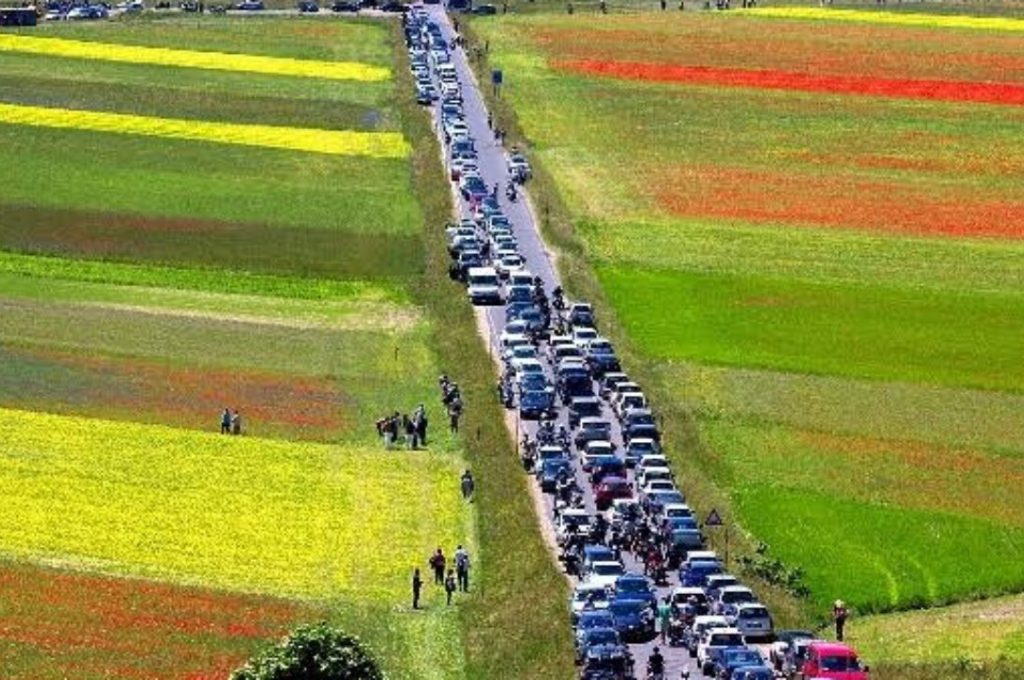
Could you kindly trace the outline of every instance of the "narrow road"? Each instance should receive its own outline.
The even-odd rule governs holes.
[[[503,188],[508,180],[506,149],[497,143],[488,124],[488,111],[464,50],[454,49],[451,56],[461,84],[465,117],[472,136],[477,140],[478,165],[487,186],[497,183]],[[519,253],[524,257],[528,271],[542,278],[548,293],[561,283],[549,250],[543,241],[533,212],[530,208],[528,192],[522,189],[519,200],[511,202],[499,191],[500,204],[515,228]],[[630,645],[638,677],[644,677],[648,657],[654,646],[658,645],[666,661],[667,678],[680,678],[684,669],[689,669],[695,678],[699,674],[685,649],[670,647],[656,640],[647,643]],[[504,309],[500,307],[476,307],[477,314],[485,317],[490,345],[499,347],[499,335],[504,326]],[[456,34],[447,14],[440,6],[427,6],[428,16],[441,27],[446,40],[451,43]],[[578,464],[575,468],[578,484],[585,491],[587,509],[595,514],[594,497],[589,483]],[[545,514],[537,519],[553,532],[553,504],[551,495],[545,495]],[[622,451],[623,443],[617,420],[605,403],[603,416],[612,422],[614,440]],[[516,442],[524,431],[532,436],[537,428],[537,423],[517,420]],[[658,588],[658,598],[666,596],[678,585],[677,574],[670,573],[669,585]],[[628,571],[643,573],[643,565],[624,552],[624,562]],[[455,193],[455,198],[461,217],[470,217],[470,207]],[[558,423],[568,425],[568,416],[566,408],[559,408]],[[442,137],[435,107],[436,128]],[[566,625],[570,625],[567,602]],[[546,348],[542,343],[540,354],[544,355]]]

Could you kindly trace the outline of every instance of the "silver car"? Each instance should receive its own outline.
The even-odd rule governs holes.
[[[762,638],[767,639],[772,637],[774,633],[772,619],[766,607],[758,603],[745,603],[737,606],[734,625],[747,641],[756,638]]]

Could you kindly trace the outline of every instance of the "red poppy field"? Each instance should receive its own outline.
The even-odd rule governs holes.
[[[1022,387],[1016,368],[1024,303],[1024,55],[1019,29],[964,29],[947,20],[931,26],[831,20],[825,8],[814,21],[761,17],[755,12],[674,12],[619,16],[517,17],[479,28],[490,43],[490,63],[507,73],[502,96],[511,102],[532,151],[549,172],[627,343],[651,361],[641,378],[661,386],[672,410],[695,414],[694,431],[680,425],[677,463],[716,482],[733,505],[727,512],[787,563],[805,570],[813,617],[839,596],[865,611],[880,611],[1020,590],[1020,515],[1003,507],[1020,488],[1019,444],[995,445],[986,439],[986,427],[1010,428]],[[920,395],[950,389],[964,404],[987,403],[998,422],[974,422],[951,404],[932,404]],[[867,388],[885,398],[860,416],[857,401]],[[794,392],[793,385],[814,383],[814,391]]]
[[[4,650],[4,677],[13,680],[45,680],[71,677],[85,679],[112,677],[160,679],[219,680],[225,677],[266,640],[280,636],[297,621],[316,616],[313,607],[271,598],[232,594],[141,580],[107,577],[4,562],[0,568],[0,649]]]

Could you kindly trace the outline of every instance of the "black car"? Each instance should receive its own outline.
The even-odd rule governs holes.
[[[449,268],[449,274],[452,279],[464,282],[467,276],[468,271],[470,268],[483,266],[484,262],[479,252],[475,251],[464,251],[458,255],[458,258],[452,262]]]
[[[621,365],[619,360],[614,353],[589,353],[586,358],[587,362],[597,379],[601,377],[606,373],[611,372],[617,372],[621,370]]]
[[[497,14],[497,9],[494,5],[488,4],[484,4],[473,8],[470,11],[471,14],[483,16],[492,16]]]
[[[588,371],[583,368],[573,368],[559,371],[557,378],[557,387],[563,404],[569,404],[576,397],[582,397],[593,396],[593,386],[591,377]]]
[[[359,4],[347,0],[335,1],[331,6],[331,10],[334,12],[350,12],[354,13],[359,11]]]
[[[315,13],[319,12],[319,7],[317,3],[311,0],[301,0],[297,4],[297,8],[300,13]]]
[[[552,414],[554,410],[552,395],[549,391],[545,390],[539,391],[527,391],[522,394],[519,401],[519,409],[520,417],[525,420],[537,420]]]
[[[589,304],[583,303],[575,303],[570,308],[568,318],[568,323],[574,327],[584,327],[593,328],[595,324],[595,320],[593,310]]]
[[[396,0],[389,0],[389,1],[380,6],[381,11],[392,13],[404,13],[409,11],[409,6]]]
[[[622,434],[626,444],[634,438],[645,439],[651,439],[660,444],[661,440],[661,435],[656,425],[648,423],[637,423],[624,426]]]
[[[602,414],[602,406],[601,402],[597,397],[591,396],[572,397],[569,404],[569,424],[571,429],[576,429],[580,419],[584,417],[600,417]]]

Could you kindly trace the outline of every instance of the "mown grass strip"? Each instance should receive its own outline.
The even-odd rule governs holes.
[[[410,150],[401,134],[384,132],[376,133],[187,120],[90,111],[20,105],[0,104],[0,123],[49,128],[85,130],[91,131],[292,150],[323,154],[383,158],[404,158]]]
[[[389,69],[356,62],[337,62],[206,51],[200,51],[83,41],[58,38],[42,38],[31,36],[5,34],[0,36],[0,52],[15,52],[60,57],[226,71],[233,71],[299,77],[372,82],[386,80],[390,77]]]
[[[841,21],[932,28],[948,28],[1024,32],[1024,21],[1005,17],[956,16],[878,11],[873,12],[845,9],[833,9],[791,6],[793,7],[766,7],[746,10],[745,13],[758,16],[792,19],[801,19]]]

